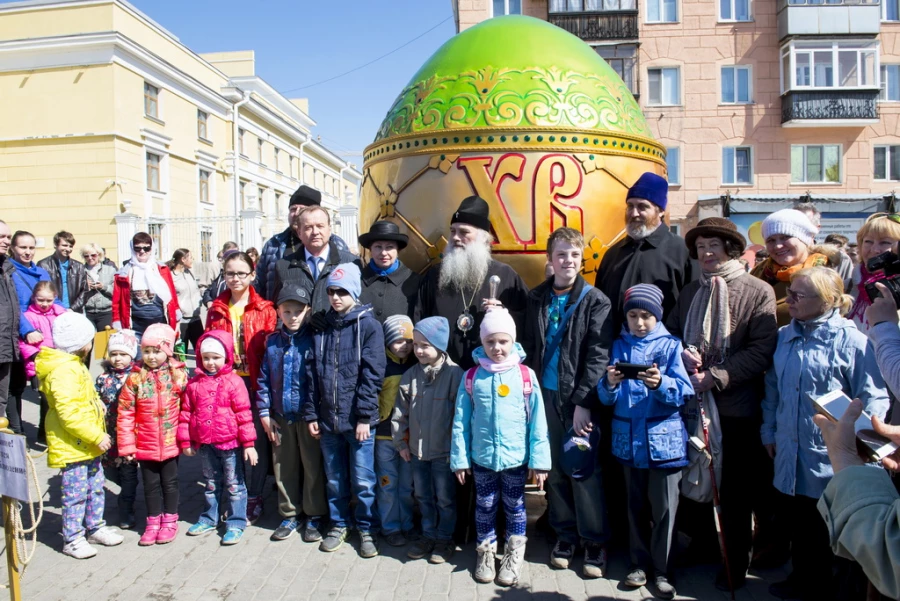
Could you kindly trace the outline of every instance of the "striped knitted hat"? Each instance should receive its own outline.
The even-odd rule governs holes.
[[[386,347],[398,340],[404,339],[413,340],[413,324],[410,318],[405,315],[399,314],[388,317],[383,324],[384,340]]]
[[[640,309],[648,311],[656,317],[658,321],[662,321],[662,313],[663,293],[657,286],[650,284],[637,284],[626,291],[625,296],[624,311],[627,312],[632,309]]]

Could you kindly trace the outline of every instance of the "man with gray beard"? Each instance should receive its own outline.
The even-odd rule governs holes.
[[[610,299],[612,306],[610,317],[615,320],[616,327],[614,331],[618,332],[625,321],[624,306],[625,291],[637,284],[653,284],[663,291],[663,322],[674,307],[681,290],[697,276],[698,270],[694,267],[683,239],[672,232],[663,221],[667,204],[668,183],[665,179],[651,172],[643,174],[629,190],[626,199],[626,236],[607,251],[603,258],[594,284]]]
[[[480,325],[488,306],[501,306],[508,309],[520,328],[523,322],[528,290],[516,272],[506,264],[493,260],[491,256],[492,235],[490,231],[489,207],[486,201],[474,195],[463,200],[451,220],[449,239],[441,263],[433,267],[425,274],[420,288],[414,316],[415,322],[428,317],[439,316],[446,318],[452,327],[447,353],[463,370],[475,366],[471,351],[481,345],[479,338]],[[495,275],[500,279],[495,299],[490,298],[490,278]]]

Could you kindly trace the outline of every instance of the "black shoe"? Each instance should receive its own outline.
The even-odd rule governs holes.
[[[270,539],[274,541],[282,541],[288,539],[296,533],[298,528],[298,521],[293,517],[284,519],[271,536]]]
[[[558,540],[555,545],[551,553],[550,563],[551,567],[558,569],[567,569],[573,559],[576,548],[576,545],[560,540]]]
[[[319,550],[326,552],[333,552],[339,549],[347,539],[348,533],[346,528],[336,527],[332,527],[320,543]]]
[[[646,573],[640,568],[634,568],[629,571],[623,584],[630,587],[637,588],[647,585],[647,580]]]
[[[727,573],[724,567],[718,571],[715,580],[715,587],[719,590],[725,592],[730,592],[733,585],[734,591],[743,588],[746,583],[746,575],[732,575],[731,586],[729,584]]]
[[[422,559],[431,554],[435,547],[436,541],[423,537],[413,543],[413,544],[407,552],[407,556],[411,559]]]
[[[304,525],[302,533],[302,539],[304,542],[311,543],[321,541],[323,537],[320,530],[321,524],[320,518],[316,517],[309,517]]]
[[[797,579],[790,576],[786,580],[775,583],[769,586],[769,593],[773,596],[783,599],[802,599],[804,591]]]
[[[674,599],[677,593],[675,587],[671,584],[666,576],[662,575],[657,575],[654,580],[654,584],[657,591],[656,597],[663,599]]]
[[[595,543],[587,543],[585,546],[585,553],[583,567],[583,576],[587,578],[600,578],[605,577],[607,569],[607,552],[603,545]]]

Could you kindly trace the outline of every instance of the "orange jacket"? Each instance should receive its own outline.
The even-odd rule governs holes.
[[[260,363],[265,353],[265,338],[276,329],[277,317],[273,303],[264,299],[251,287],[249,291],[250,297],[245,308],[242,320],[244,345],[244,354],[246,358],[247,368],[252,384],[252,391],[256,390],[260,369]],[[227,332],[233,335],[232,324],[229,312],[229,304],[231,297],[231,290],[226,290],[215,299],[208,313],[205,331],[220,330]]]

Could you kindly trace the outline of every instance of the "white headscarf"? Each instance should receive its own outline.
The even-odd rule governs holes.
[[[128,265],[131,269],[130,277],[132,290],[150,290],[162,300],[164,307],[172,300],[171,292],[166,282],[160,274],[159,265],[151,256],[146,263],[141,263],[138,259],[137,255],[134,251],[134,243],[132,240],[131,244],[132,254],[131,259]]]

